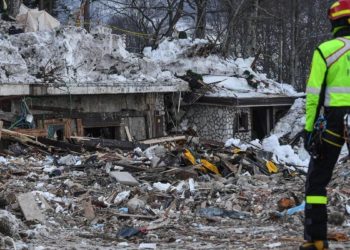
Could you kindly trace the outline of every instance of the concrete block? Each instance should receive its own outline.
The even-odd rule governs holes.
[[[33,222],[38,222],[42,223],[45,221],[45,217],[39,208],[35,199],[35,198],[31,192],[27,193],[19,194],[17,197],[18,202],[21,209],[26,220],[26,221]]]
[[[139,183],[129,172],[125,172],[113,171],[114,172],[110,172],[110,176],[114,178],[120,183],[126,185],[135,186],[139,184]]]

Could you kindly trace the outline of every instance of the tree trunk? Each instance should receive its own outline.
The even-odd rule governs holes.
[[[252,37],[250,49],[248,56],[252,56],[256,54],[257,52],[257,40],[258,26],[259,8],[259,0],[254,0],[254,8],[252,24],[252,28],[251,33],[252,31]]]
[[[90,0],[85,0],[84,9],[84,28],[88,31],[86,32],[90,32],[90,25],[91,27],[90,22]]]
[[[292,20],[291,39],[291,48],[290,67],[290,80],[292,85],[296,86],[296,82],[297,76],[296,78],[297,70],[297,62],[298,58],[297,47],[297,39],[298,29],[297,25],[298,19],[298,0],[292,0]]]
[[[234,0],[226,0],[225,4],[228,9],[229,9],[228,14],[228,22],[226,30],[227,35],[226,35],[222,49],[222,53],[226,58],[229,54],[234,36],[234,26],[242,7],[246,1],[247,0],[241,0],[238,6],[234,6]]]
[[[45,8],[44,4],[44,0],[39,0],[39,10],[44,10]]]
[[[206,15],[207,11],[206,10],[207,4],[207,0],[196,0],[197,11],[196,16],[196,23],[195,38],[203,39],[205,38],[206,24]]]
[[[23,0],[10,0],[8,1],[8,0],[6,1],[8,5],[8,13],[10,17],[16,18],[17,14],[18,16],[20,5],[21,7],[22,1]]]
[[[172,10],[168,12],[169,17],[169,24],[168,29],[164,36],[169,37],[171,36],[174,31],[174,28],[180,19],[183,15],[184,4],[184,0],[180,0],[176,8],[176,10],[174,14],[174,10]]]

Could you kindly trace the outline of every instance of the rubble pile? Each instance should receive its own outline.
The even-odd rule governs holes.
[[[8,145],[2,149],[0,159],[1,172],[0,181],[0,217],[1,249],[10,249],[15,245],[17,249],[219,249],[294,249],[302,242],[303,196],[305,174],[292,167],[274,162],[271,153],[261,150],[253,143],[243,149],[197,138],[180,136],[173,138],[154,140],[138,144],[133,150],[124,150],[96,145],[93,149],[75,140],[70,149],[50,146],[24,139],[25,135],[15,142],[16,135],[8,136],[4,129],[2,145]],[[329,189],[331,218],[330,238],[334,240],[331,246],[346,250],[350,245],[343,241],[348,241],[350,205],[349,201],[350,189],[348,182],[350,165],[344,163],[336,172]],[[73,147],[81,149],[80,153],[72,153]]]
[[[246,89],[258,93],[262,93],[271,95],[276,94],[280,94],[288,96],[300,96],[303,94],[297,92],[291,85],[279,83],[271,79],[267,78],[266,74],[260,73],[256,70],[253,70],[255,62],[255,58],[249,58],[245,59],[241,58],[225,58],[215,53],[219,45],[211,43],[207,40],[198,39],[194,40],[190,39],[174,39],[170,38],[161,42],[156,50],[150,47],[146,47],[143,52],[144,56],[155,62],[160,66],[162,70],[170,71],[174,74],[179,75],[185,75],[190,70],[199,74],[205,76],[204,82],[215,86],[215,92],[206,94],[209,96],[232,96],[232,92],[237,89],[242,82],[246,85]],[[233,81],[226,82],[228,78],[234,79],[234,83]]]
[[[52,31],[23,33],[0,38],[0,46],[5,48],[1,50],[2,55],[0,65],[1,83],[64,83],[68,85],[77,84],[110,84],[114,83],[123,84],[149,84],[157,82],[164,84],[173,84],[180,81],[169,72],[162,71],[156,63],[146,58],[144,59],[126,51],[124,37],[112,33],[110,29],[103,27],[97,27],[88,34],[84,29],[75,27],[63,27]]]

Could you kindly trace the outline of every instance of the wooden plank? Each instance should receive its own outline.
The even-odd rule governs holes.
[[[41,147],[45,149],[49,149],[48,148],[45,144],[43,144],[35,140],[38,138],[32,136],[20,133],[5,129],[2,129],[2,137],[5,138],[5,137],[8,139],[17,141],[25,145],[30,146],[27,144],[29,144]]]
[[[28,135],[24,133],[17,132],[6,129],[2,129],[2,132],[4,136],[5,134],[11,136],[19,138],[29,138],[34,140],[37,138],[34,136]]]
[[[180,135],[182,136],[167,137],[157,138],[140,141],[144,144],[155,144],[168,142],[172,142],[176,141],[185,140],[187,139],[186,136]]]
[[[14,129],[15,132],[17,132],[32,136],[37,137],[47,137],[48,135],[48,133],[46,129]]]
[[[145,149],[149,146],[142,143],[136,143],[125,141],[116,140],[110,139],[105,139],[86,137],[81,137],[71,136],[71,139],[74,139],[79,143],[90,150],[90,148],[95,148],[99,147],[106,148],[104,147],[112,148],[110,149],[116,148],[124,150],[132,150],[137,147],[139,147],[144,150]]]
[[[143,215],[131,214],[127,214],[114,212],[110,210],[107,212],[109,212],[118,217],[136,218],[139,219],[147,219],[154,220],[158,218],[157,216],[151,216]]]
[[[3,125],[3,121],[0,120],[0,139],[1,141],[2,131]]]
[[[82,119],[76,119],[77,132],[77,136],[84,136],[84,128],[83,126]]]
[[[64,129],[64,137],[65,139],[69,139],[72,135],[72,134],[71,130],[72,132],[71,126],[72,120],[70,119],[63,119],[65,120]]]
[[[29,193],[24,193],[17,196],[17,200],[24,216],[26,220],[26,221],[33,222],[38,222],[42,223],[46,220],[44,215],[39,208],[32,193],[28,192]]]
[[[123,127],[125,128],[125,133],[126,131],[127,137],[129,142],[132,142],[132,137],[128,126]]]
[[[65,150],[75,152],[81,153],[83,152],[83,148],[79,145],[77,145],[69,143],[62,141],[58,141],[43,137],[42,138],[38,138],[38,141],[42,143],[43,144],[51,146]]]

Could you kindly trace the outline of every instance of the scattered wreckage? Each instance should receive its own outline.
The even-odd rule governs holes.
[[[135,142],[76,137],[64,142],[37,138],[22,133],[1,129],[1,142],[0,163],[2,174],[0,180],[0,228],[2,249],[147,249],[272,249],[292,249],[302,241],[303,201],[304,172],[287,165],[274,162],[272,153],[264,151],[253,144],[243,149],[233,146],[227,147],[222,143],[182,135]],[[329,237],[337,249],[346,249],[349,229],[348,222],[350,187],[347,183],[350,171],[350,166],[345,164],[337,170],[332,184],[329,189],[332,228]]]

